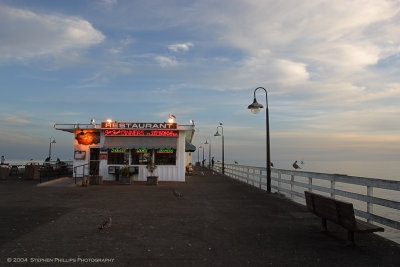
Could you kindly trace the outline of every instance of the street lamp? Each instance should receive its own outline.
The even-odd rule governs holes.
[[[48,158],[50,162],[51,160],[51,148],[52,144],[55,144],[56,142],[54,137],[53,136],[49,138],[49,145],[50,143],[49,148],[49,156]]]
[[[203,149],[202,148],[203,152],[202,156],[203,154],[202,159],[202,165],[201,165],[204,169],[204,163],[205,159],[204,158],[204,154],[205,146],[202,147]]]
[[[222,136],[222,173],[223,175],[225,170],[224,161],[224,133],[222,123],[219,124],[221,125],[217,126],[217,130],[215,134],[213,135],[216,136]],[[219,133],[218,128],[221,128],[222,135]]]
[[[210,142],[208,143],[208,139],[206,137],[206,142],[203,144],[207,145],[207,143],[209,146],[209,167],[211,170],[211,139],[209,140]]]
[[[248,106],[248,109],[254,114],[255,114],[259,113],[261,108],[263,108],[263,105],[257,102],[256,97],[256,91],[259,89],[264,90],[266,94],[266,158],[267,178],[267,192],[271,193],[271,169],[270,148],[270,142],[269,123],[269,119],[268,98],[268,94],[266,89],[262,87],[257,87],[254,91],[254,98],[253,103]]]
[[[197,152],[198,150],[198,161],[200,167],[200,159],[199,152],[202,147],[203,146],[199,146]]]

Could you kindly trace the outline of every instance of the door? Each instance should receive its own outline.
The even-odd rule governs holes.
[[[99,175],[99,164],[100,156],[99,158],[100,153],[100,149],[98,148],[90,148],[90,153],[89,170],[90,175]]]

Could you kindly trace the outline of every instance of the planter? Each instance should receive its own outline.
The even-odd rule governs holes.
[[[157,185],[158,183],[158,176],[147,176],[147,183],[145,184],[150,185]]]
[[[90,178],[90,185],[99,185],[103,184],[103,177],[98,175],[91,175]]]
[[[130,176],[120,176],[119,179],[120,184],[131,184],[132,182],[132,177]]]

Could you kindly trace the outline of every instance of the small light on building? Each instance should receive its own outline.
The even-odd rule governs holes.
[[[107,119],[106,121],[110,123],[112,122],[112,119]]]
[[[173,115],[170,115],[168,121],[168,123],[174,123],[175,122],[175,118],[177,118]]]

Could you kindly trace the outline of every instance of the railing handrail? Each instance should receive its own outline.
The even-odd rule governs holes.
[[[355,176],[351,176],[343,174],[333,174],[314,172],[286,170],[284,169],[271,168],[271,171],[274,173],[289,175],[299,176],[307,178],[311,177],[317,179],[338,182],[366,186],[371,186],[377,188],[392,190],[400,191],[400,181],[388,180],[376,178],[370,178]],[[256,167],[243,165],[233,164],[225,164],[225,166],[232,166],[252,169],[266,171],[266,167]],[[214,165],[219,165],[222,163],[217,163]]]
[[[369,221],[374,221],[392,228],[400,230],[400,222],[387,218],[373,214],[373,205],[378,205],[396,210],[400,210],[400,202],[373,196],[373,188],[378,188],[396,191],[400,191],[400,181],[386,180],[382,179],[353,176],[349,176],[344,174],[332,174],[302,171],[297,171],[271,168],[272,173],[277,175],[272,176],[272,180],[276,183],[271,187],[278,192],[288,193],[293,201],[295,196],[304,199],[304,193],[295,190],[295,186],[308,190],[314,190],[330,194],[332,197],[339,196],[361,201],[367,204],[367,211],[355,209],[355,214]],[[225,175],[263,189],[267,186],[266,179],[266,167],[257,167],[235,164],[225,164]],[[335,187],[336,182],[363,186],[367,189],[366,194],[362,194],[340,190]],[[330,187],[313,184],[313,179],[320,180],[330,181]],[[217,171],[221,171],[221,163],[217,162],[213,168]],[[303,179],[296,181],[294,177],[302,177]],[[284,184],[290,188],[281,187]],[[290,176],[285,179],[282,175]],[[304,179],[308,178],[308,184]]]
[[[77,176],[76,174],[77,170],[77,168],[82,167],[83,167],[83,170],[82,179],[85,175],[85,166],[90,164],[88,163],[80,165],[77,166],[74,166],[74,173],[75,183],[76,185],[76,180]]]

